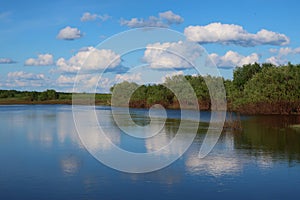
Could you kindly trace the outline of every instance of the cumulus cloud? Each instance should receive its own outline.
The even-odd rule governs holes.
[[[77,28],[73,28],[69,26],[66,27],[60,30],[57,36],[57,39],[66,40],[74,40],[82,37],[83,35],[79,29]]]
[[[228,51],[225,55],[221,56],[217,54],[214,53],[209,55],[210,59],[219,67],[229,67],[242,66],[246,64],[251,64],[259,61],[260,57],[257,53],[252,53],[252,54],[247,56],[241,55],[236,52],[232,51]]]
[[[285,48],[280,48],[279,51],[280,56],[281,55],[296,54],[300,54],[300,47],[294,49],[287,47]]]
[[[0,58],[0,64],[12,64],[17,62],[9,58]]]
[[[194,43],[189,42],[177,41],[179,42],[168,43],[170,42],[164,43],[156,43],[147,45],[146,49],[144,53],[143,60],[149,64],[150,68],[157,69],[186,69],[191,68],[196,59],[200,57],[203,53],[203,49],[198,45]]]
[[[98,15],[96,14],[92,14],[88,12],[85,12],[82,16],[80,20],[83,22],[89,21],[93,21],[97,19]]]
[[[153,16],[150,16],[149,19],[143,19],[133,18],[129,20],[122,19],[120,20],[120,24],[123,26],[127,26],[131,28],[151,27],[167,27],[167,24],[164,23],[157,18]]]
[[[286,35],[267,30],[263,29],[254,34],[255,33],[250,33],[245,30],[242,26],[231,24],[212,23],[205,26],[190,26],[184,29],[184,33],[188,40],[196,42],[203,44],[208,43],[218,43],[226,45],[232,45],[230,44],[237,45],[247,47],[261,45],[285,45],[289,44],[290,40]]]
[[[161,19],[162,19],[166,20],[168,24],[179,24],[183,22],[185,20],[179,15],[175,14],[171,11],[170,10],[165,12],[159,13],[160,20]]]
[[[95,76],[91,74],[81,74],[76,76],[74,75],[68,76],[64,75],[60,75],[56,82],[59,84],[57,85],[70,85],[70,86],[74,85],[75,81],[82,83],[81,85],[84,85],[86,87],[92,87],[97,85],[98,80],[98,76]]]
[[[68,60],[64,58],[59,58],[56,63],[57,66],[59,71],[67,73],[75,73],[79,70],[81,69],[89,71],[96,70],[102,70],[106,68],[108,69],[112,69],[120,65],[121,61],[121,60],[120,56],[113,51],[108,49],[100,49],[100,50],[93,47],[88,47],[83,49],[73,56]]]
[[[274,48],[272,48],[268,50],[270,51],[268,52],[273,53],[277,53],[278,50]]]
[[[150,27],[168,27],[171,25],[175,24],[179,24],[183,22],[184,20],[182,17],[176,14],[171,11],[168,11],[164,12],[158,13],[159,17],[151,16],[147,19],[140,18],[133,18],[129,20],[122,19],[120,20],[120,24],[123,26],[127,26],[131,28]]]
[[[98,19],[102,21],[105,21],[111,18],[112,17],[106,14],[102,15],[94,14],[89,13],[91,12],[85,12],[82,16],[80,20],[83,22],[92,21],[94,21]]]
[[[128,81],[129,82],[137,82],[141,80],[141,73],[135,73],[131,74],[117,74],[115,77],[115,81],[118,82]]]
[[[269,51],[274,54],[277,54],[266,59],[266,62],[271,63],[275,65],[283,65],[287,63],[288,63],[288,61],[287,57],[291,55],[293,55],[300,54],[300,47],[296,48],[284,47],[285,48],[275,49],[270,49]]]
[[[76,81],[76,76],[72,76],[60,75],[56,81],[58,84],[59,85],[68,85],[66,86],[74,85],[75,79]]]
[[[39,54],[37,58],[30,58],[25,61],[25,65],[28,66],[46,66],[53,65],[54,63],[53,55],[49,54]]]
[[[271,54],[272,53],[276,53],[280,56],[284,56],[292,54],[300,54],[300,47],[296,48],[284,47],[285,48],[275,49],[274,48],[270,49]]]
[[[29,73],[22,71],[17,71],[15,72],[9,72],[7,76],[9,79],[13,78],[11,79],[19,78],[17,79],[28,80],[43,80],[45,78],[44,74],[37,74]]]
[[[73,87],[76,80],[76,92],[93,92],[97,85],[97,89],[104,89],[104,91],[107,91],[111,85],[111,80],[105,77],[101,77],[100,81],[98,75],[90,74],[82,74],[74,75],[68,74],[70,75],[60,75],[56,81],[56,85],[60,87],[64,87],[69,89]]]
[[[272,56],[266,59],[267,64],[268,63],[270,63],[278,66],[281,65],[282,65],[288,62],[287,59],[280,57],[274,56]]]
[[[7,79],[5,85],[7,87],[39,87],[46,84],[47,80],[48,80],[45,76],[44,74],[38,74],[30,73],[22,71],[17,71],[15,72],[9,72],[7,76]]]

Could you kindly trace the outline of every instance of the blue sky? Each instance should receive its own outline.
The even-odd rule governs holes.
[[[162,26],[178,31],[187,36],[187,38],[202,45],[219,68],[222,75],[226,78],[231,78],[233,69],[238,65],[254,62],[271,62],[275,64],[285,64],[288,60],[295,64],[300,63],[300,30],[299,1],[278,0],[228,1],[181,1],[177,0],[129,1],[122,0],[110,1],[83,0],[79,1],[63,0],[57,0],[39,2],[31,0],[25,1],[1,0],[0,7],[0,89],[37,90],[43,90],[49,88],[53,88],[60,91],[71,91],[74,79],[75,67],[74,60],[84,57],[90,50],[104,40],[115,34],[137,27],[142,27],[147,25]],[[128,80],[137,81],[141,78],[141,74],[126,74],[120,70],[108,75],[101,91],[105,92],[114,81]],[[112,52],[104,51],[105,56],[117,56]],[[178,48],[185,47],[177,44],[167,48]],[[178,70],[172,74],[181,73],[186,74],[185,70]],[[146,58],[150,63],[154,58]],[[175,66],[179,63],[174,63],[169,66]],[[189,51],[184,55],[190,55]]]

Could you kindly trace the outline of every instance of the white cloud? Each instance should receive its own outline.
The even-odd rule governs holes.
[[[75,81],[76,83],[76,88],[73,88],[78,92],[93,92],[97,86],[97,89],[104,89],[100,91],[107,91],[111,85],[111,80],[105,77],[101,77],[100,81],[98,75],[90,74],[79,74],[77,75],[60,75],[56,81],[56,85],[59,87],[65,87],[69,88],[74,86]]]
[[[151,16],[147,19],[140,18],[133,18],[129,20],[122,19],[120,20],[120,24],[123,26],[127,26],[131,28],[150,27],[169,27],[169,26],[174,24],[178,24],[182,23],[184,19],[180,16],[176,14],[175,14],[171,11],[167,11],[165,12],[159,13],[159,17]]]
[[[44,74],[37,74],[29,73],[22,71],[18,71],[14,72],[9,72],[7,76],[10,79],[14,79],[16,78],[20,80],[41,80],[45,79],[45,78]]]
[[[73,28],[69,26],[66,27],[60,30],[57,36],[58,39],[67,40],[72,40],[77,39],[82,37],[83,35],[79,29],[77,28]]]
[[[246,64],[251,64],[259,61],[260,57],[257,53],[252,53],[252,54],[247,56],[241,55],[236,52],[232,51],[228,51],[224,56],[220,56],[220,55],[214,53],[209,55],[210,59],[219,67],[229,67],[242,66]]]
[[[25,61],[25,65],[28,66],[47,66],[52,65],[54,64],[53,55],[49,54],[39,54],[37,58],[30,58]]]
[[[286,35],[263,29],[254,34],[246,31],[242,26],[231,24],[212,23],[205,26],[190,26],[184,29],[184,33],[188,40],[204,44],[207,43],[218,43],[228,45],[232,44],[246,47],[250,46],[265,45],[285,45],[289,44],[290,40]]]
[[[270,57],[266,59],[266,62],[269,63],[279,66],[280,65],[282,65],[288,62],[287,60],[281,57],[273,56]]]
[[[79,75],[76,76],[74,75],[68,76],[64,75],[60,75],[58,79],[57,78],[57,83],[60,85],[74,85],[75,81],[80,82],[80,84],[81,84],[88,88],[95,87],[97,84],[98,80],[98,76],[91,74],[83,74]]]
[[[100,50],[93,47],[87,47],[78,52],[77,54],[73,56],[68,60],[64,58],[59,58],[56,63],[57,66],[59,71],[67,73],[74,73],[79,72],[77,71],[81,69],[86,70],[102,70],[106,68],[112,69],[116,67],[121,64],[121,60],[120,56],[111,50],[107,49],[100,49]]]
[[[57,78],[57,83],[63,85],[74,85],[75,81],[80,82],[80,84],[87,88],[95,87],[97,84],[98,80],[98,76],[95,76],[91,74],[83,74],[85,75],[70,76],[60,75],[58,79]]]
[[[159,12],[159,16],[161,19],[165,19],[166,20],[168,24],[179,24],[183,22],[185,20],[180,16],[178,15],[173,13],[173,12],[169,10],[169,11],[164,12],[160,13]]]
[[[144,53],[143,60],[149,64],[150,68],[157,69],[184,69],[191,68],[196,59],[200,57],[203,53],[203,49],[198,45],[194,43],[188,42],[178,41],[180,42],[166,43],[156,43],[147,45],[146,49]]]
[[[85,12],[82,16],[80,20],[83,22],[89,21],[93,21],[97,19],[98,15],[96,14],[92,14],[88,12]]]
[[[45,85],[48,79],[46,78],[44,74],[37,74],[29,73],[22,71],[17,71],[15,72],[9,72],[7,76],[7,80],[6,81],[5,86],[10,87],[39,87]]]
[[[12,64],[17,62],[9,58],[0,58],[0,64]]]
[[[131,74],[117,74],[115,77],[115,81],[118,82],[128,81],[129,82],[137,82],[141,80],[141,73],[135,73]]]
[[[278,54],[283,56],[286,55],[294,53],[297,53],[297,50],[299,54],[300,51],[298,51],[296,48],[295,50],[291,48],[287,47],[283,48],[280,48],[278,52]]]
[[[300,54],[300,47],[296,48],[284,47],[285,48],[275,49],[270,49],[269,51],[274,54],[278,54],[274,56],[272,56],[266,59],[266,62],[271,63],[275,65],[283,65],[287,63],[288,63],[287,55],[288,56],[298,54]]]
[[[291,54],[300,54],[300,47],[296,48],[284,47],[285,48],[275,49],[270,49],[270,52],[273,53],[278,53],[279,56],[285,56]]]
[[[149,27],[166,27],[168,26],[157,18],[153,16],[150,16],[149,19],[146,20],[141,18],[142,19],[134,18],[133,18],[129,20],[122,19],[120,20],[120,24],[123,26],[127,26],[131,28]]]
[[[76,76],[70,76],[60,75],[58,79],[56,81],[59,86],[61,86],[68,85],[66,86],[74,85],[75,79],[76,81]]]
[[[279,51],[277,50],[278,49],[273,48],[269,49],[269,52],[272,53],[277,53]]]
[[[112,17],[106,14],[102,15],[94,14],[92,14],[88,12],[85,12],[82,16],[80,20],[83,22],[92,21],[96,21],[94,20],[100,19],[101,21],[105,21],[111,18]]]

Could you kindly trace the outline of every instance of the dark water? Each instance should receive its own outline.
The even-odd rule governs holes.
[[[202,160],[197,157],[201,144],[207,128],[207,123],[200,123],[200,127],[193,144],[183,156],[170,166],[156,172],[141,174],[135,174],[123,173],[112,169],[102,164],[89,154],[78,138],[73,120],[71,106],[55,105],[27,106],[0,106],[0,199],[222,199],[299,199],[300,195],[300,129],[289,125],[300,124],[300,117],[264,116],[244,117],[242,123],[244,128],[242,132],[227,131],[222,134],[217,144],[211,153]],[[168,142],[176,133],[179,122],[176,118],[180,115],[180,111],[169,111],[167,121],[164,129],[165,137],[150,143],[131,140],[119,133],[112,133],[112,142],[130,151],[141,152],[160,147],[162,142]],[[135,122],[142,125],[149,123],[145,110],[134,110],[131,114]],[[110,109],[106,107],[97,107],[97,115],[107,118],[107,122],[114,131],[116,125],[110,120]],[[112,145],[97,141],[97,138],[91,138],[91,142],[94,142],[106,152]],[[201,112],[203,121],[208,121],[210,113]]]

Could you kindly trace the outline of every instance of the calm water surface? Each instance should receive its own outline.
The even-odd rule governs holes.
[[[289,125],[300,124],[300,116],[285,117],[279,116],[266,116],[244,117],[242,123],[244,128],[242,132],[224,132],[212,152],[204,159],[199,159],[197,156],[208,125],[209,113],[201,111],[201,121],[199,130],[193,144],[183,156],[170,166],[159,171],[145,174],[131,174],[119,172],[109,168],[97,161],[83,146],[78,137],[73,120],[72,107],[61,105],[21,105],[17,106],[0,106],[0,199],[227,199],[300,199],[300,128],[293,128]],[[105,121],[105,125],[108,127],[110,140],[115,144],[127,150],[135,152],[145,152],[157,150],[170,141],[176,133],[179,123],[180,111],[168,111],[168,119],[165,125],[162,136],[156,139],[146,140],[136,140],[121,132],[116,126],[112,119],[110,108],[106,107],[97,107],[97,116]],[[132,110],[132,117],[137,124],[144,125],[149,123],[146,110]],[[103,142],[100,138],[90,138],[90,143],[105,151],[109,151],[111,144]],[[170,155],[175,152],[169,151]]]

